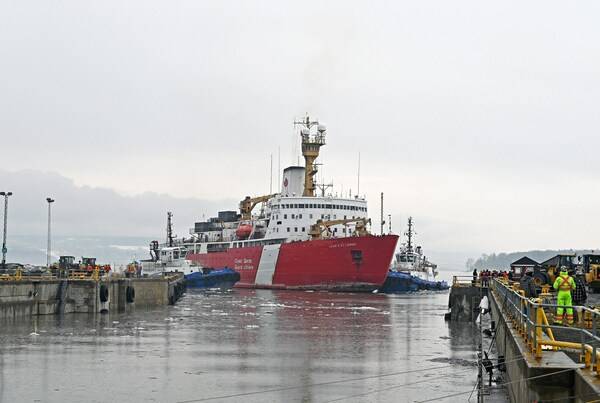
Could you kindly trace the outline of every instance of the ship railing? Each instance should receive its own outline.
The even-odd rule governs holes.
[[[527,298],[517,282],[513,282],[503,279],[492,279],[490,289],[507,324],[511,326],[522,339],[529,352],[538,360],[542,358],[545,351],[569,350],[579,353],[579,360],[585,370],[593,372],[600,378],[599,366],[600,360],[600,336],[598,332],[598,326],[600,322],[600,310],[583,306],[563,306],[563,315],[571,308],[577,320],[565,327],[563,318],[554,317],[559,305],[549,302],[553,301],[552,293],[542,292],[538,298]],[[559,323],[556,319],[562,319]],[[547,291],[548,287],[543,290]]]
[[[453,287],[480,287],[481,285],[479,278],[478,278],[474,280],[472,276],[453,276],[452,288]]]

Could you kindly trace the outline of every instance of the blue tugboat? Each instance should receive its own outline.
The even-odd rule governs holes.
[[[161,276],[167,272],[182,272],[184,275],[186,286],[192,288],[215,288],[228,289],[233,287],[240,279],[240,274],[230,268],[212,269],[203,269],[186,258],[188,252],[185,246],[175,246],[174,237],[172,231],[172,213],[169,212],[167,218],[167,244],[163,247],[159,247],[158,241],[152,241],[150,244],[150,251],[151,259],[141,261],[141,275],[150,277]]]
[[[223,269],[204,271],[198,271],[188,274],[184,274],[187,287],[198,288],[218,288],[225,289],[232,288],[240,279],[240,274],[231,268],[225,268]]]
[[[421,246],[413,247],[413,240],[414,234],[412,217],[409,217],[408,224],[408,230],[405,234],[407,237],[407,242],[401,246],[400,250],[395,256],[394,262],[383,285],[380,289],[380,292],[389,293],[400,293],[413,292],[423,290],[447,290],[449,287],[445,281],[436,281],[435,278],[438,274],[437,269],[437,265],[431,262],[423,255]]]

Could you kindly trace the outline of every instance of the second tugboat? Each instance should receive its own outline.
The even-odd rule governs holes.
[[[386,293],[399,293],[423,290],[445,290],[449,288],[445,281],[434,281],[438,274],[437,269],[437,265],[429,261],[423,254],[421,246],[413,247],[413,238],[414,236],[412,216],[408,218],[408,230],[405,234],[407,237],[407,242],[401,246],[400,250],[396,255],[395,260],[389,272],[385,282],[380,291]]]
[[[315,162],[321,147],[325,145],[326,127],[308,117],[294,123],[300,135],[305,166],[290,166],[284,170],[281,192],[252,198],[248,196],[240,202],[239,211],[224,211],[205,222],[197,222],[190,232],[192,238],[180,240],[176,245],[185,258],[203,269],[231,268],[241,275],[236,287],[327,290],[344,291],[370,291],[380,288],[385,281],[398,239],[396,235],[372,236],[367,229],[369,223],[366,200],[358,196],[344,198],[325,194],[326,184],[319,185],[314,181],[318,166]],[[251,212],[259,204],[263,205],[257,215]],[[317,188],[322,192],[317,196]]]

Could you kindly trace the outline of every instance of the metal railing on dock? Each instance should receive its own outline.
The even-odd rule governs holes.
[[[44,281],[61,279],[78,280],[92,280],[97,281],[111,277],[110,276],[101,274],[99,270],[95,268],[92,272],[82,271],[76,271],[69,273],[68,277],[62,277],[50,272],[32,275],[25,273],[25,275],[21,269],[16,269],[13,274],[0,274],[0,282],[5,281]]]
[[[481,282],[478,276],[474,281],[473,276],[453,276],[452,288],[453,287],[479,287],[481,286]]]
[[[565,309],[571,308],[578,313],[578,323],[572,326],[566,326],[556,323],[551,324],[548,318],[553,316],[559,305],[552,303],[552,295],[544,292],[537,298],[526,298],[518,283],[514,282],[509,282],[503,279],[494,279],[490,284],[490,288],[503,315],[521,337],[529,350],[538,359],[542,359],[544,351],[549,350],[569,349],[579,352],[579,359],[587,370],[594,371],[596,376],[600,376],[599,368],[600,358],[600,338],[598,334],[598,325],[600,321],[600,311],[582,306],[560,306]],[[572,336],[566,338],[566,333]]]

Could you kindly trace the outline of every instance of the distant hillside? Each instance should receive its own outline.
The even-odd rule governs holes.
[[[471,270],[475,268],[480,269],[504,269],[509,268],[511,263],[519,259],[524,256],[526,256],[538,262],[542,262],[560,253],[571,253],[575,252],[579,255],[589,253],[598,252],[598,250],[570,250],[536,250],[521,252],[483,254],[478,259],[468,259],[466,263],[466,267]]]

